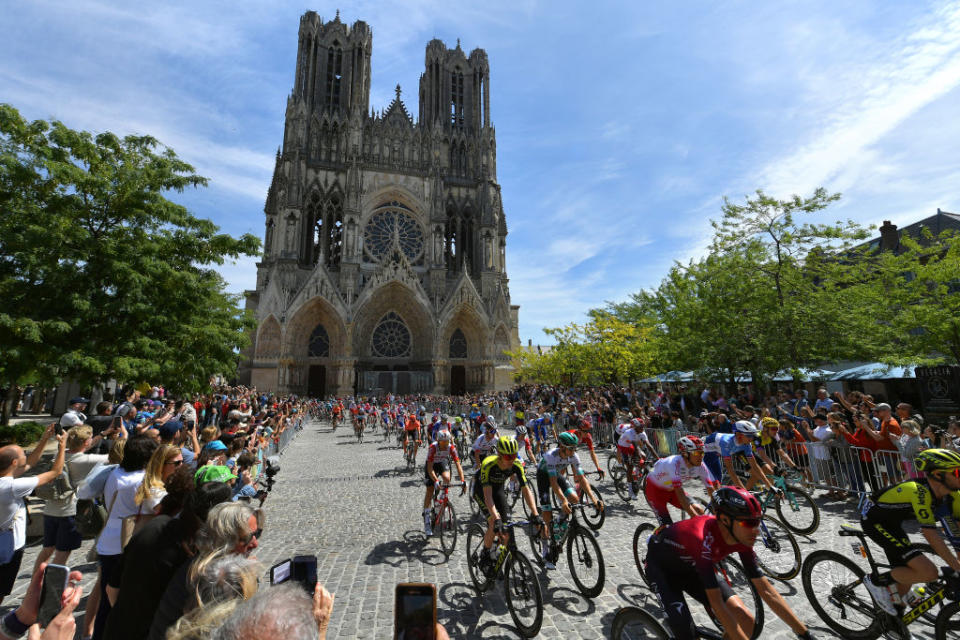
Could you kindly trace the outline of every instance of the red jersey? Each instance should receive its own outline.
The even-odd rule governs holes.
[[[725,542],[721,533],[721,525],[714,515],[702,515],[675,523],[661,529],[650,541],[650,554],[654,553],[654,545],[661,546],[656,551],[659,560],[665,568],[675,567],[679,571],[688,570],[692,567],[698,575],[705,589],[719,588],[714,565],[732,553],[737,552],[748,578],[757,578],[762,575],[753,548],[740,544],[729,545]]]
[[[590,452],[594,452],[594,445],[591,433],[584,433],[582,434],[575,430],[570,430],[566,433],[570,433],[578,437],[580,443],[585,444]]]

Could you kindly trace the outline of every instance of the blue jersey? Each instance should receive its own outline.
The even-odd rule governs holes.
[[[718,454],[723,458],[730,458],[735,454],[739,453],[749,458],[754,456],[751,442],[742,445],[738,445],[735,440],[737,434],[713,433],[704,438],[704,447],[705,453],[711,453]]]

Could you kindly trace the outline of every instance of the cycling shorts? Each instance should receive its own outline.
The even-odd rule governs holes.
[[[646,575],[652,589],[659,599],[661,606],[667,617],[668,626],[677,640],[694,640],[700,636],[696,631],[691,613],[683,594],[687,593],[709,610],[710,606],[704,586],[692,566],[687,570],[678,571],[673,562],[668,565],[662,564],[659,559],[672,556],[673,550],[655,543],[649,545],[647,556]],[[726,581],[720,580],[721,599],[725,602],[735,595]]]
[[[631,444],[628,446],[623,446],[618,444],[617,447],[624,461],[629,457],[639,458],[639,452],[635,445]]]
[[[661,525],[665,524],[669,524],[673,522],[666,505],[671,505],[681,510],[681,505],[677,496],[673,489],[665,489],[658,486],[653,482],[648,479],[644,484],[644,491],[646,499],[658,520]]]
[[[501,484],[491,484],[493,502],[502,520],[507,518],[509,514],[507,507],[507,501],[503,485]],[[480,481],[475,481],[472,495],[472,499],[478,504],[480,512],[485,518],[489,518],[491,514],[487,508],[486,503],[484,499],[482,487]]]
[[[449,462],[446,461],[432,462],[432,469],[438,480],[442,480],[441,475],[442,473],[451,471],[450,470]],[[424,467],[424,474],[425,486],[433,486],[434,482],[430,477],[430,475],[426,465]]]
[[[866,511],[861,519],[862,527],[867,536],[883,549],[888,561],[892,567],[906,566],[909,561],[923,553],[921,549],[911,542],[903,528],[903,521],[900,515],[886,511],[880,507],[874,506]]]
[[[541,511],[552,511],[552,499],[551,497],[552,491],[549,472],[538,470],[536,476],[536,481],[538,492],[538,497]],[[553,477],[555,477],[562,493],[569,497],[576,494],[575,488],[571,487],[565,476],[558,475]]]

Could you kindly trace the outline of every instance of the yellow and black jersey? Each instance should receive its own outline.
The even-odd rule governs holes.
[[[925,480],[909,480],[890,486],[875,493],[872,498],[873,508],[881,510],[885,519],[892,517],[901,521],[916,519],[921,527],[935,527],[938,518],[950,512],[955,520],[960,520],[960,491],[951,493],[940,500],[936,499],[929,486]]]
[[[511,476],[515,476],[522,487],[527,484],[523,466],[518,459],[515,459],[512,465],[506,470],[501,469],[497,463],[498,455],[492,455],[483,459],[478,472],[480,486],[497,485],[502,486],[509,480]]]

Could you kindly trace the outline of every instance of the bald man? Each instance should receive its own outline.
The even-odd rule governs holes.
[[[26,538],[26,508],[23,498],[31,493],[37,486],[51,482],[61,474],[64,468],[66,435],[55,435],[59,445],[52,469],[38,475],[24,478],[19,477],[39,462],[45,446],[55,430],[56,423],[51,423],[30,455],[26,456],[22,448],[16,445],[11,445],[0,448],[0,604],[11,592],[21,564]]]

